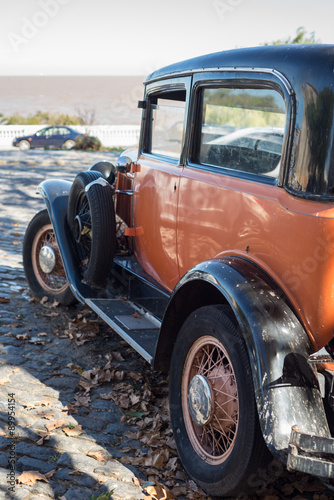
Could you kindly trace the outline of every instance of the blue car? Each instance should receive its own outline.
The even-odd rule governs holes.
[[[13,146],[18,147],[23,151],[32,148],[58,148],[70,149],[74,148],[76,139],[84,134],[79,133],[67,126],[51,126],[42,129],[34,134],[32,135],[15,138],[13,142]]]

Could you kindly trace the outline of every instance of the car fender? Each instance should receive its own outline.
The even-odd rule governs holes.
[[[270,277],[254,263],[241,257],[225,257],[204,262],[189,271],[180,281],[174,291],[164,316],[153,366],[158,369],[166,369],[169,361],[175,339],[183,322],[192,311],[201,306],[220,303],[229,305],[237,321],[247,347],[253,378],[255,398],[262,432],[267,445],[276,458],[285,461],[292,426],[297,424],[302,432],[330,437],[330,433],[315,371],[308,361],[308,357],[314,350],[311,341],[291,305],[282,291]]]
[[[67,278],[72,292],[79,302],[84,303],[84,297],[91,296],[92,292],[91,287],[82,282],[82,278],[80,272],[74,247],[74,242],[67,220],[67,211],[69,194],[72,184],[70,181],[55,179],[57,180],[48,180],[44,181],[38,186],[37,191],[43,198],[47,208],[54,231]]]

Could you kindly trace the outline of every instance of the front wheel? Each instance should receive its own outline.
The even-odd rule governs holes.
[[[213,496],[228,496],[248,492],[251,488],[251,478],[261,466],[268,465],[269,453],[263,439],[259,424],[255,401],[251,370],[244,341],[229,309],[224,306],[217,305],[200,308],[190,315],[182,327],[174,347],[171,364],[169,395],[172,427],[180,458],[189,475],[199,484],[204,491]]]
[[[21,140],[18,145],[20,150],[23,151],[29,150],[30,149],[30,145],[29,141],[25,140]]]
[[[28,226],[24,239],[23,246],[23,261],[24,269],[27,281],[34,295],[40,298],[47,297],[56,299],[60,303],[64,305],[71,305],[76,301],[70,289],[51,222],[47,210],[45,209],[35,215]]]

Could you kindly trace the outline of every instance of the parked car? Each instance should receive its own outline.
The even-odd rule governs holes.
[[[83,135],[83,134],[77,132],[71,128],[66,126],[51,126],[42,129],[32,135],[15,138],[13,141],[13,146],[19,147],[22,151],[32,148],[56,148],[73,149],[77,138]]]
[[[259,484],[272,456],[291,469],[333,479],[334,433],[333,407],[334,253],[334,46],[309,45],[305,46],[277,46],[235,50],[198,57],[157,70],[146,79],[144,98],[139,104],[143,114],[139,147],[125,151],[114,164],[105,160],[76,175],[73,184],[64,180],[45,180],[38,188],[48,207],[33,218],[26,232],[23,251],[25,273],[33,293],[41,297],[47,295],[68,306],[75,298],[92,309],[156,369],[169,371],[170,416],[180,460],[191,477],[211,496],[243,495]]]

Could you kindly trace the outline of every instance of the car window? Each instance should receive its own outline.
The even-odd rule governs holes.
[[[57,134],[62,135],[69,135],[70,133],[69,129],[63,127],[59,127],[57,133]]]
[[[200,136],[199,147],[196,153],[195,159],[198,163],[226,168],[249,173],[277,177],[279,171],[286,117],[285,102],[280,93],[273,89],[229,88],[207,88],[201,90],[201,119],[199,135]]]
[[[145,151],[153,154],[165,156],[176,159],[180,158],[182,143],[184,126],[185,108],[185,91],[180,92],[171,92],[151,97],[149,109],[150,116],[149,131],[149,143]]]
[[[46,134],[49,129],[43,129],[38,131],[37,131],[35,135],[38,136],[45,136]]]

